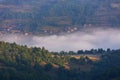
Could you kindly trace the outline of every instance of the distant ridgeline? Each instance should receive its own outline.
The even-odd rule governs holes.
[[[20,33],[39,34],[56,34],[65,32],[68,33],[74,32],[79,30],[83,28],[98,27],[120,27],[120,0],[0,0],[0,33]]]
[[[98,50],[93,49],[89,51],[84,51],[80,50],[76,53],[72,51],[68,52],[60,51],[62,52],[50,52],[43,47],[44,48],[39,48],[33,47],[29,48],[26,46],[21,46],[14,43],[12,43],[0,42],[0,80],[120,80],[120,50],[113,50],[107,49],[107,51],[102,49],[98,49]]]

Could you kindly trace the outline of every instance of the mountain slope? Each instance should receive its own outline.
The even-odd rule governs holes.
[[[83,56],[79,57],[78,53],[71,52],[71,51],[67,53],[63,52],[57,53],[59,52],[52,54],[54,53],[51,53],[47,50],[44,48],[40,48],[32,47],[34,48],[29,48],[26,46],[21,46],[14,43],[12,43],[0,42],[0,80],[119,80],[120,78],[120,49],[118,50],[112,50],[108,49],[107,51],[101,49],[88,51],[90,52],[94,52],[90,54],[94,55],[92,56],[101,55],[99,60],[95,61],[91,61],[91,60],[89,57],[90,53],[89,55],[87,51],[87,55],[85,57],[86,52],[78,52]],[[78,58],[77,56],[78,54]],[[72,55],[74,56],[71,56]],[[64,66],[65,65],[67,66]]]
[[[0,3],[0,28],[3,32],[4,30],[11,33],[25,33],[27,32],[33,34],[55,34],[65,32],[73,32],[80,29],[88,27],[119,27],[120,25],[120,1],[118,0],[76,0],[33,0],[1,0]]]

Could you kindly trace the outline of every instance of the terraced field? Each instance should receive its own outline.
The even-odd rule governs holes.
[[[86,1],[80,0],[33,0],[3,0],[1,1],[0,2],[0,29],[1,29],[5,30],[1,32],[0,33],[14,33],[14,31],[18,30],[19,31],[15,33],[24,33],[41,34],[57,34],[62,33],[64,32],[69,33],[73,32],[78,31],[83,28],[87,29],[89,27],[113,27],[111,28],[115,27],[119,28],[120,26],[120,1],[118,0],[95,0],[84,0]]]

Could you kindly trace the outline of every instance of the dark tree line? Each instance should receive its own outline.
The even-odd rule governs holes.
[[[96,54],[101,54],[97,52],[104,52],[101,56],[101,60],[94,62],[89,59],[89,57],[81,57],[80,59],[72,58],[70,56],[71,54],[68,55],[68,52],[67,55],[69,56],[62,56],[65,55],[64,51],[60,52],[62,53],[60,56],[60,53],[54,53],[50,52],[43,47],[44,48],[39,48],[35,47],[29,48],[26,46],[22,46],[18,45],[15,43],[0,42],[0,80],[114,80],[119,80],[120,78],[120,56],[120,50],[113,50],[107,49],[106,51],[99,49],[98,49]],[[73,68],[75,69],[69,68],[71,69],[67,69],[63,66],[67,63],[68,65],[72,65],[70,67],[74,66],[78,66],[91,65],[92,67],[90,71],[82,71],[84,70]],[[40,64],[43,62],[46,63],[44,66]],[[77,54],[72,51],[69,52],[73,54]],[[53,66],[55,65],[58,65],[58,67]]]

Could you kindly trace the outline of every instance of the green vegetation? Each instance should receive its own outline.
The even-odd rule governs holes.
[[[107,51],[100,49],[96,50],[97,53],[91,53],[93,55],[100,55],[100,60],[94,61],[89,57],[90,56],[85,55],[90,53],[82,53],[81,55],[83,55],[79,58],[73,57],[75,56],[79,56],[80,54],[76,53],[75,52],[71,54],[72,51],[68,52],[65,52],[63,51],[59,53],[55,52],[57,53],[50,52],[43,47],[44,48],[40,48],[32,47],[34,48],[29,48],[26,46],[21,46],[14,43],[0,42],[0,79],[3,80],[119,80],[120,78],[120,55],[120,50],[112,50],[108,49]],[[93,51],[93,49],[89,51],[89,52]],[[63,52],[67,54],[66,55],[64,54],[63,53]]]
[[[52,54],[47,50],[43,47],[44,48],[35,48],[37,47],[31,48],[27,48],[27,46],[21,46],[17,45],[14,43],[10,44],[8,43],[0,42],[0,56],[1,54],[0,59],[1,61],[15,65],[20,64],[22,64],[33,65],[38,63],[39,64],[44,61],[44,62],[48,63],[53,64],[53,63],[57,65],[62,65],[66,63],[67,62],[67,58],[65,57],[59,56],[55,56]]]

